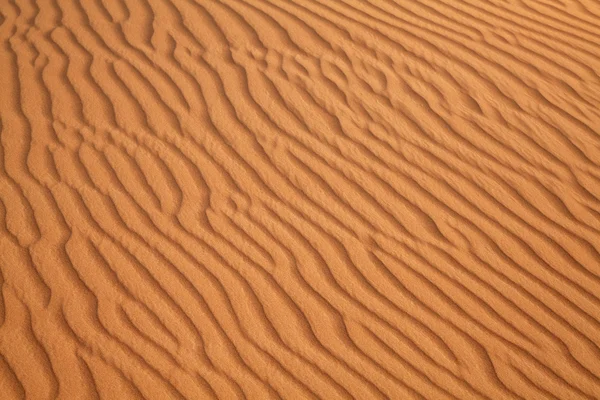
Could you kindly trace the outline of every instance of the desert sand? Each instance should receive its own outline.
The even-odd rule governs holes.
[[[0,399],[434,399],[600,399],[600,0],[0,0]]]

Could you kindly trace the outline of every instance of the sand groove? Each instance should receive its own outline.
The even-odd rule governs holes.
[[[600,1],[589,0],[0,0],[0,399],[600,399]]]

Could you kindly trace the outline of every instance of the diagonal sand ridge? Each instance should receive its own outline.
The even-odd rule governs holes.
[[[0,399],[598,399],[600,389],[600,0],[0,0]]]

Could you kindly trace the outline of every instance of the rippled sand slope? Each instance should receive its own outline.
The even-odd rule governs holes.
[[[600,0],[0,0],[0,399],[517,399],[597,399],[600,389]]]

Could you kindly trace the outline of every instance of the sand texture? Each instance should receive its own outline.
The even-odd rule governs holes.
[[[341,399],[600,399],[600,0],[0,0],[0,400]]]

